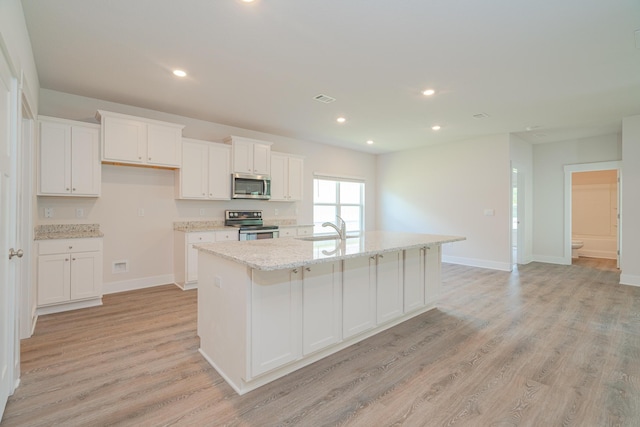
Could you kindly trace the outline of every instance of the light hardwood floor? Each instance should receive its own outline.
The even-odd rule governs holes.
[[[245,395],[239,397],[199,355],[196,331],[196,293],[167,286],[106,296],[102,307],[40,317],[34,337],[22,342],[22,384],[8,403],[2,426],[95,426],[118,425],[152,426],[167,425],[203,426],[340,425],[365,426],[640,426],[640,288],[618,285],[619,273],[580,265],[565,266],[531,263],[511,273],[444,264],[443,269],[443,293],[440,307]]]

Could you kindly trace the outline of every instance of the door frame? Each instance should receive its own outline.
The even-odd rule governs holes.
[[[571,257],[572,253],[571,243],[572,237],[572,174],[575,172],[584,172],[610,170],[617,170],[618,178],[617,192],[618,208],[618,217],[617,250],[618,268],[621,255],[621,233],[620,233],[622,221],[621,208],[622,200],[621,196],[622,178],[622,161],[609,161],[605,162],[574,164],[564,165],[564,232],[564,249],[563,264],[567,265],[571,265],[572,261]]]

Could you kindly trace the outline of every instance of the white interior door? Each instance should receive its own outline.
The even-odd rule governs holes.
[[[15,280],[16,257],[10,258],[10,250],[15,249],[16,237],[16,207],[15,174],[16,168],[15,131],[17,123],[14,114],[16,106],[15,99],[16,85],[4,56],[0,50],[0,419],[4,411],[8,397],[13,391],[13,371],[15,344]]]

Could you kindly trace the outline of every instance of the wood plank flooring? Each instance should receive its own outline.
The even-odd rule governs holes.
[[[239,397],[199,355],[196,331],[196,291],[180,291],[173,285],[105,296],[104,306],[40,317],[34,336],[22,342],[22,384],[9,401],[1,426],[264,426],[287,425],[312,426],[337,425],[362,426],[640,426],[640,288],[618,285],[619,273],[614,269],[598,269],[588,265],[559,266],[532,262],[511,273],[444,264],[442,277],[444,290],[440,307],[245,395]]]

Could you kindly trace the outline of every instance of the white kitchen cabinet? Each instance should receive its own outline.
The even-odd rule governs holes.
[[[102,290],[102,238],[92,238],[90,239],[64,239],[40,241],[38,245],[37,294],[39,313],[43,314],[101,304]],[[83,301],[89,301],[83,304],[72,304]]]
[[[297,235],[297,227],[282,227],[282,226],[278,228],[279,234],[278,238],[291,237],[296,237]]]
[[[218,241],[229,241],[233,240],[237,241],[239,238],[237,229],[231,230],[204,231],[194,232],[190,232],[174,231],[174,266],[175,282],[177,286],[184,290],[193,289],[197,287],[198,279],[198,250],[193,247],[196,245],[206,243],[212,243]]]
[[[313,234],[313,226],[300,226],[298,227],[297,228],[297,235],[300,236],[308,236]]]
[[[100,159],[99,126],[67,120],[44,117],[40,117],[38,195],[89,197],[99,197],[101,188],[101,166]]]
[[[254,377],[302,357],[302,287],[301,283],[302,273],[299,268],[291,270],[261,271],[253,270],[251,289],[251,376]]]
[[[271,143],[237,136],[230,136],[223,141],[232,145],[232,158],[233,172],[238,173],[264,175],[270,175],[271,171]]]
[[[376,324],[376,283],[375,279],[376,269],[376,257],[366,257],[362,257],[345,259],[343,262],[343,338],[345,339],[373,328]]]
[[[441,257],[440,246],[426,246],[422,248],[410,249],[404,251],[404,312],[406,313],[423,308],[426,306],[433,306],[436,302],[439,296],[441,279],[440,274]]]
[[[400,317],[403,313],[404,302],[403,299],[403,251],[396,251],[377,255],[376,258],[376,291],[377,295],[376,312],[376,319],[378,325]]]
[[[231,176],[230,167],[231,149],[228,145],[183,138],[182,147],[182,167],[176,171],[176,197],[180,199],[221,200],[230,200],[231,192]]]
[[[302,200],[303,176],[303,169],[304,161],[302,157],[281,153],[274,153],[271,156],[271,201],[297,201]]]
[[[102,161],[136,165],[165,167],[170,168],[181,168],[181,151],[183,125],[170,123],[99,110],[96,116],[101,122],[102,136]]]
[[[302,301],[303,307],[303,352],[305,356],[342,341],[342,279],[341,262],[317,264],[304,268],[303,273],[302,291],[303,297]]]

